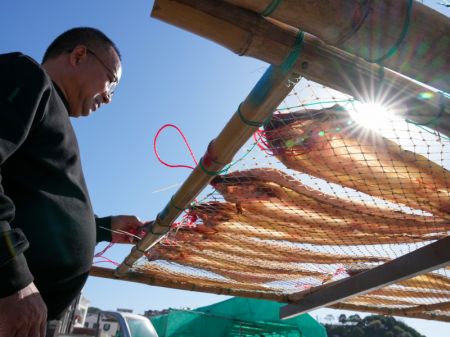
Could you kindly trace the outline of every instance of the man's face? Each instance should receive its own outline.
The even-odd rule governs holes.
[[[102,105],[111,102],[113,92],[121,77],[122,70],[120,60],[113,48],[105,49],[99,48],[95,50],[81,46],[74,49],[76,63],[76,70],[74,82],[71,91],[67,98],[69,103],[70,109],[69,113],[71,117],[87,116],[98,109]]]

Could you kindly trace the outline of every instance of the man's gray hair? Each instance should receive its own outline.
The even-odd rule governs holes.
[[[46,62],[49,59],[54,58],[64,53],[72,50],[79,45],[84,45],[90,49],[102,48],[106,49],[112,46],[121,61],[121,55],[117,47],[111,39],[107,37],[104,33],[97,29],[89,27],[76,27],[78,28],[73,28],[59,35],[48,47],[43,57],[42,63]]]

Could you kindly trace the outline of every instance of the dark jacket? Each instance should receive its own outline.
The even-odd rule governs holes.
[[[29,284],[33,279],[49,309],[49,318],[54,318],[74,299],[84,284],[91,266],[96,242],[110,239],[110,233],[102,229],[96,234],[96,223],[82,171],[78,146],[68,113],[68,106],[61,91],[38,64],[20,52],[0,55],[0,249],[0,298],[9,295]],[[97,221],[105,226],[109,225],[109,218],[104,218]]]

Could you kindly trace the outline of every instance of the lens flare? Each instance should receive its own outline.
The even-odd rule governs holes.
[[[434,93],[429,91],[425,91],[427,92],[421,92],[418,96],[419,99],[424,100],[428,100],[434,97]]]
[[[353,109],[350,109],[350,115],[355,122],[367,128],[372,129],[380,129],[387,126],[385,124],[392,120],[393,116],[393,112],[387,108],[380,104],[376,103],[368,103],[354,102]]]

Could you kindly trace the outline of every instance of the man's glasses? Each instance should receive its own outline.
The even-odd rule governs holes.
[[[105,63],[96,53],[89,49],[87,49],[87,52],[95,57],[99,62],[106,70],[109,74],[109,82],[107,88],[107,93],[108,99],[111,99],[114,93],[119,81],[117,77],[114,73]]]

